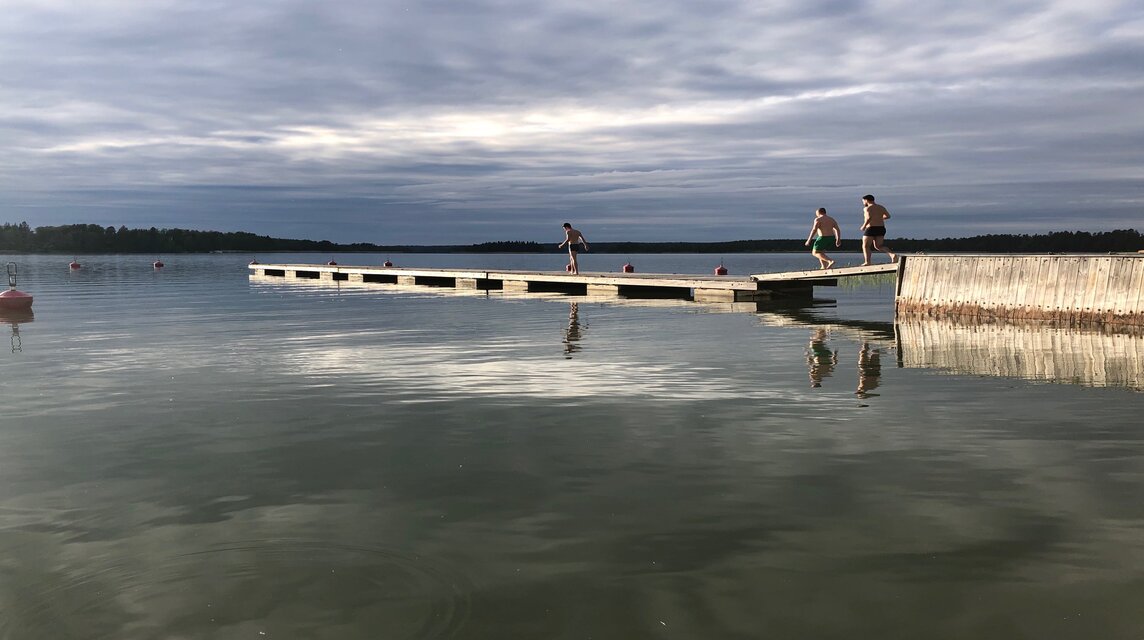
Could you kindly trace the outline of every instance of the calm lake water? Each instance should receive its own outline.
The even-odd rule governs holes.
[[[891,279],[818,291],[834,300],[807,309],[599,299],[288,281],[247,276],[250,255],[164,256],[166,268],[152,269],[153,257],[80,255],[83,270],[68,272],[69,256],[0,256],[20,263],[19,288],[36,296],[33,316],[0,316],[4,409],[0,416],[0,640],[524,638],[1014,638],[1141,639],[1144,635],[1144,403],[1141,336],[917,321],[893,324]],[[564,261],[553,255],[337,255],[342,264],[377,264],[388,257],[401,266],[561,269]],[[613,271],[630,259],[641,272],[710,273],[719,256],[587,255],[582,269]],[[731,274],[813,267],[809,254],[724,256]],[[261,262],[325,262],[331,255],[257,255]]]

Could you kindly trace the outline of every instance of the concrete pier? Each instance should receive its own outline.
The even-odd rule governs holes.
[[[933,317],[969,317],[979,319],[1036,320],[1064,324],[1144,325],[1144,255],[1132,254],[1007,255],[904,255],[898,279],[896,310],[897,315],[923,315]]]

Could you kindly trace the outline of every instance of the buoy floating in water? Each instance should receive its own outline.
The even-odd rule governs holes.
[[[257,265],[260,263],[255,259],[249,262],[250,265]]]
[[[384,267],[392,267],[393,265],[393,263],[389,260],[387,259],[383,264]]]
[[[77,259],[73,257],[73,262],[72,260],[69,264],[69,268],[72,270],[77,270],[81,268],[80,262],[79,264],[77,260]]]
[[[13,261],[6,264],[9,280],[9,290],[0,292],[0,309],[5,310],[15,310],[19,311],[31,309],[34,297],[29,294],[16,289],[16,283],[17,265]]]
[[[33,296],[27,293],[14,289],[10,289],[0,293],[0,309],[7,310],[26,310],[31,308],[33,301]]]
[[[622,272],[625,273],[633,273],[634,271],[634,267],[629,261],[629,263],[625,263],[622,267]]]
[[[329,266],[335,266],[339,263],[335,262],[337,261],[331,260],[326,264]]]
[[[157,269],[162,268],[165,266],[163,262],[161,260],[157,260],[153,262],[153,267]]]
[[[722,263],[714,269],[714,274],[719,276],[723,276],[728,274],[728,270]]]

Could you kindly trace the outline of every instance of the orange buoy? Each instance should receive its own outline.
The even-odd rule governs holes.
[[[7,270],[10,290],[0,292],[0,310],[19,311],[29,310],[32,306],[33,298],[31,295],[16,289],[17,264],[13,262],[7,262]]]
[[[633,265],[629,263],[625,263],[622,267],[622,272],[625,273],[633,273],[634,271],[634,267]]]
[[[27,293],[12,288],[6,291],[0,292],[0,309],[5,310],[27,310],[31,308],[33,301],[33,296]]]
[[[715,275],[723,276],[728,274],[728,270],[722,263],[713,270]]]

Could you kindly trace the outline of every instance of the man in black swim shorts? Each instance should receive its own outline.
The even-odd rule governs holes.
[[[566,235],[565,240],[557,246],[562,249],[567,243],[568,247],[570,261],[568,270],[574,275],[579,273],[578,268],[578,262],[577,258],[580,251],[586,251],[588,248],[588,244],[582,233],[571,226],[571,224],[566,222],[562,225]]]
[[[869,194],[862,197],[864,208],[864,221],[860,229],[863,234],[863,243],[862,247],[864,259],[863,266],[871,265],[872,248],[890,255],[892,263],[897,261],[897,256],[887,247],[882,243],[886,232],[885,221],[891,217],[887,209],[881,205],[876,203],[874,196]]]

